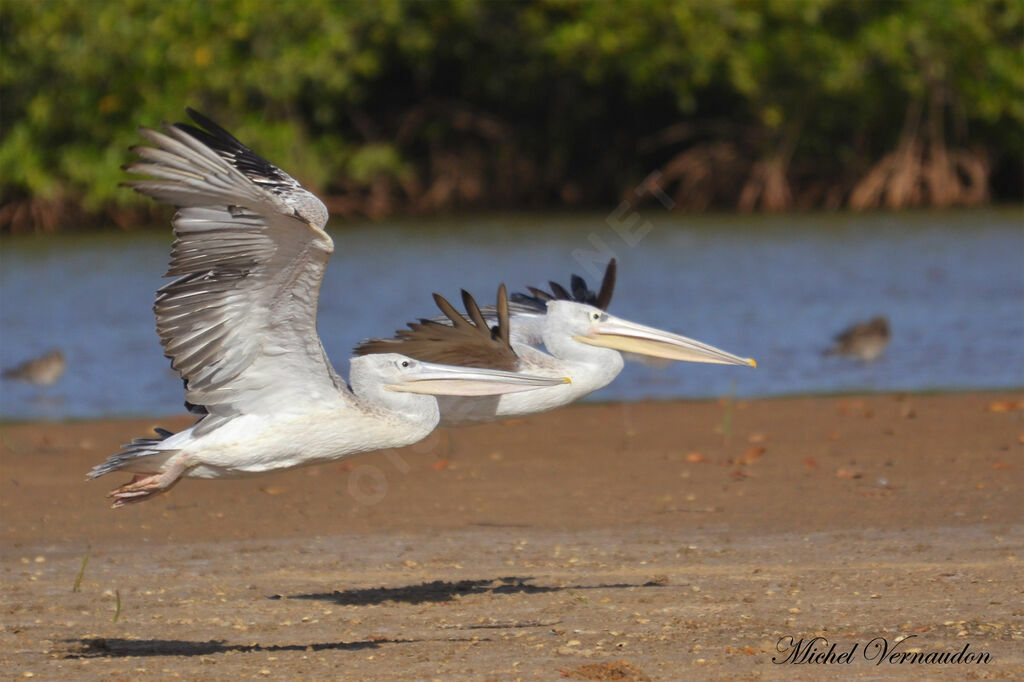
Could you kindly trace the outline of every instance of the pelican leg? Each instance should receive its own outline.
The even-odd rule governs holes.
[[[171,466],[165,471],[159,474],[146,475],[140,474],[135,475],[131,481],[109,492],[106,497],[115,498],[111,508],[116,509],[127,505],[144,501],[152,497],[169,490],[180,481],[186,470],[186,458],[175,458],[170,460]]]

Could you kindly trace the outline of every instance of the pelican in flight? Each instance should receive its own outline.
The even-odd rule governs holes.
[[[483,367],[452,367],[391,353],[352,358],[348,384],[333,371],[316,331],[317,299],[333,243],[324,229],[328,216],[324,204],[287,174],[254,153],[221,127],[192,109],[186,110],[198,127],[180,123],[140,133],[154,145],[132,148],[140,158],[125,169],[151,178],[126,183],[140,193],[178,208],[172,221],[175,237],[167,276],[177,277],[158,291],[154,308],[161,345],[185,383],[187,404],[204,415],[191,427],[178,433],[158,429],[156,437],[138,438],[89,472],[89,479],[120,470],[136,474],[133,480],[110,492],[114,508],[147,499],[169,489],[183,477],[214,478],[250,475],[333,460],[358,453],[411,444],[427,436],[439,423],[437,395],[480,396],[548,387],[567,382],[566,377],[538,376]]]
[[[608,267],[599,293],[590,292],[581,278],[574,276],[571,291],[551,282],[553,294],[531,287],[531,295],[517,294],[509,304],[504,285],[500,286],[496,306],[481,310],[469,293],[461,292],[468,319],[462,316],[442,297],[434,293],[435,300],[445,317],[412,322],[389,339],[368,339],[355,348],[356,355],[387,352],[401,353],[421,360],[496,368],[544,376],[570,378],[570,383],[534,390],[528,394],[480,397],[440,397],[441,425],[452,426],[484,422],[542,412],[563,406],[609,384],[622,371],[625,354],[680,361],[756,366],[754,359],[742,358],[699,341],[612,316],[604,310],[610,302],[617,268],[613,259]]]

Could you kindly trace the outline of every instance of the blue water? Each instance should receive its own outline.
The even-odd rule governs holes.
[[[860,391],[1008,388],[1024,387],[1024,212],[1016,208],[986,211],[856,215],[752,216],[685,216],[651,213],[622,231],[622,216],[532,215],[331,226],[336,250],[321,294],[320,331],[333,364],[344,374],[351,346],[364,337],[389,334],[410,319],[436,314],[429,294],[435,290],[455,300],[462,286],[488,301],[502,280],[514,289],[554,279],[564,283],[576,271],[596,285],[600,275],[588,253],[603,263],[613,253],[619,260],[619,280],[610,311],[626,318],[681,333],[758,361],[759,369],[679,363],[658,367],[630,364],[614,383],[590,397],[599,400],[685,397],[754,396]],[[170,232],[8,239],[0,242],[0,366],[8,367],[54,347],[64,350],[68,368],[60,382],[46,389],[5,381],[0,386],[0,417],[20,419],[172,414],[181,412],[181,383],[170,370],[155,336],[151,305],[165,267],[170,240]],[[893,342],[879,361],[869,364],[820,355],[833,335],[849,324],[880,313],[890,317]]]

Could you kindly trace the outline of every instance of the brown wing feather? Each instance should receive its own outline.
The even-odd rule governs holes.
[[[473,326],[440,294],[434,293],[433,297],[436,304],[439,308],[452,322],[454,327],[464,329],[472,329]],[[409,323],[410,328],[416,323]],[[399,334],[406,333],[403,329]]]
[[[507,290],[503,282],[499,287],[496,309],[497,313],[498,321],[497,327],[491,331],[496,334],[503,345],[511,349],[510,336],[510,316]]]
[[[397,331],[392,339],[372,339],[361,343],[354,348],[357,355],[364,355],[376,353],[399,353],[422,361],[469,367],[478,367],[515,371],[518,367],[518,359],[509,342],[507,298],[503,284],[499,291],[497,309],[505,309],[504,320],[499,312],[499,325],[496,331],[489,329],[484,318],[472,296],[463,291],[463,299],[472,322],[464,317],[442,296],[434,293],[434,298],[439,308],[452,322],[451,326],[430,320],[422,319],[418,322],[408,323],[409,329]]]
[[[461,295],[465,309],[471,321],[479,329],[490,330],[478,306],[473,298],[466,290],[462,290]]]

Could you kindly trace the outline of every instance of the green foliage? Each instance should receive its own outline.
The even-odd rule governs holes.
[[[1017,0],[721,0],[666,0],[491,2],[486,0],[338,2],[332,0],[205,2],[190,0],[8,0],[0,5],[0,165],[0,197],[5,202],[31,197],[80,201],[90,211],[139,201],[118,186],[129,146],[139,141],[135,127],[180,118],[185,104],[203,110],[317,191],[360,193],[384,178],[397,200],[414,204],[425,196],[476,197],[477,203],[559,202],[570,182],[586,202],[614,203],[623,190],[690,144],[709,139],[730,139],[751,159],[782,154],[826,177],[843,177],[895,147],[914,101],[937,101],[948,115],[942,123],[952,145],[983,147],[999,168],[1024,164],[1024,65],[1021,57],[1024,5]],[[446,155],[483,160],[444,181],[467,189],[441,192]],[[691,126],[670,141],[643,145],[677,123]],[[474,174],[484,191],[474,194],[465,177]]]
[[[374,36],[398,31],[397,4],[273,3],[259,1],[195,3],[187,0],[103,2],[52,0],[48,2],[7,1],[2,7],[3,76],[0,84],[5,112],[0,156],[11,173],[5,173],[5,195],[15,188],[32,195],[51,196],[67,192],[80,193],[90,207],[109,200],[131,201],[131,194],[116,189],[129,145],[139,142],[135,127],[179,116],[187,103],[225,119],[239,135],[282,164],[300,171],[312,186],[322,186],[347,163],[311,139],[309,128],[329,129],[339,121],[335,111],[361,99],[367,85],[379,73],[382,53]]]

